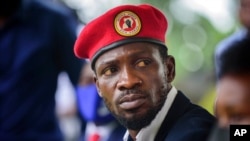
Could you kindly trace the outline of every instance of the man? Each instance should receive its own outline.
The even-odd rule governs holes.
[[[59,73],[63,71],[67,71],[72,84],[76,84],[78,79],[82,64],[80,59],[75,58],[73,51],[73,47],[76,36],[76,23],[69,11],[59,6],[54,5],[48,1],[36,0],[1,0],[0,3],[0,112],[0,141],[61,141],[63,137],[59,129],[58,123],[55,113],[55,93],[57,86],[57,78]]]
[[[76,55],[80,58],[89,58],[95,74],[94,78],[99,94],[104,100],[107,107],[120,123],[128,129],[124,137],[124,141],[132,140],[141,141],[199,141],[205,140],[214,121],[214,117],[200,107],[193,104],[179,91],[171,84],[175,76],[175,61],[173,56],[167,54],[167,48],[165,44],[165,36],[167,28],[167,20],[161,11],[149,5],[123,5],[113,8],[104,14],[91,22],[84,28],[75,44],[74,50]]]
[[[215,114],[218,119],[218,123],[215,127],[213,133],[212,133],[209,141],[229,141],[229,124],[243,124],[250,125],[250,86],[249,88],[250,80],[250,59],[249,55],[250,49],[250,37],[246,37],[241,40],[233,42],[232,44],[223,47],[226,49],[222,51],[215,61],[216,65],[217,75],[217,85],[215,109]]]
[[[249,75],[245,72],[249,72],[248,64],[250,64],[248,54],[249,43],[247,43],[250,37],[250,0],[239,0],[238,14],[238,18],[242,26],[235,33],[224,39],[219,43],[215,49],[215,66],[217,83],[216,87],[216,91],[215,100],[211,102],[215,103],[215,114],[218,119],[218,122],[215,126],[208,140],[211,141],[229,141],[229,124],[235,123],[239,124],[248,116],[247,112],[249,108],[248,104],[242,101],[242,99],[248,99],[248,94]],[[244,106],[245,108],[241,107]],[[244,118],[240,117],[243,116]],[[244,112],[244,114],[241,113]]]

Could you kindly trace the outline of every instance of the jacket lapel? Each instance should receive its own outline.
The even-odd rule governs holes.
[[[173,125],[174,125],[181,115],[183,115],[187,110],[189,106],[188,105],[190,104],[190,100],[180,91],[179,90],[174,101],[171,107],[160,128],[155,138],[155,141],[161,141],[165,140],[165,139]]]

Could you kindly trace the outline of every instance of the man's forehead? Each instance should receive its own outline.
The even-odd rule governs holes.
[[[130,43],[132,44],[127,44],[113,49],[109,50],[101,55],[96,61],[96,64],[111,62],[115,60],[124,56],[128,56],[133,57],[133,56],[135,57],[139,55],[144,55],[144,56],[148,55],[152,56],[153,53],[157,51],[157,45],[152,44],[148,43]]]

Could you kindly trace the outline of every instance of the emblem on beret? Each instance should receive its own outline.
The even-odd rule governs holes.
[[[141,22],[139,17],[134,13],[130,11],[124,11],[120,13],[115,17],[114,24],[114,26],[117,33],[123,36],[134,36],[140,32],[141,28]]]

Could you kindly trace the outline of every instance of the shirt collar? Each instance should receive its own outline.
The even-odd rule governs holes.
[[[177,94],[177,89],[173,86],[168,94],[164,104],[162,108],[158,113],[154,119],[150,124],[150,125],[146,127],[141,129],[139,133],[138,133],[136,137],[136,141],[154,140],[155,137],[161,125],[169,110]],[[129,134],[128,130],[127,130],[123,138],[124,141],[127,141],[129,136]]]

